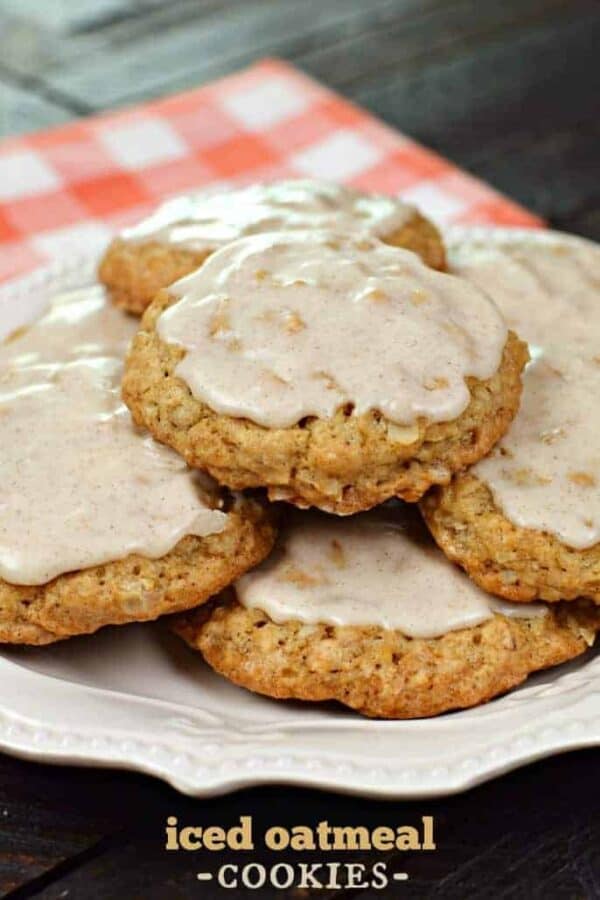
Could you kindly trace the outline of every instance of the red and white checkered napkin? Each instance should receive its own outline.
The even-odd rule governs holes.
[[[241,72],[201,88],[122,111],[79,121],[48,131],[7,140],[0,144],[0,280],[26,272],[39,264],[72,251],[100,250],[117,228],[140,218],[165,197],[210,183],[266,180],[284,176],[321,177],[380,192],[399,193],[439,222],[495,223],[528,226],[542,224],[534,216],[486,186],[279,60],[265,60]]]

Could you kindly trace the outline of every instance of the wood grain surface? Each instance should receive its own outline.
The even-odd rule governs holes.
[[[598,177],[600,4],[593,0],[169,0],[0,0],[0,136],[31,131],[87,114],[196,85],[239,68],[266,54],[282,56],[546,217],[553,226],[600,239],[600,181]],[[565,900],[600,897],[600,795],[597,752],[586,751],[540,762],[461,796],[422,803],[382,803],[285,788],[260,789],[205,801],[191,800],[150,779],[122,773],[47,767],[0,756],[0,892],[3,896],[57,898],[173,898],[250,896],[250,892],[221,890],[197,883],[195,855],[163,853],[163,829],[168,814],[192,824],[233,823],[240,815],[253,813],[258,827],[278,823],[314,825],[324,817],[337,824],[408,824],[429,813],[437,818],[439,850],[431,855],[411,853],[390,859],[390,866],[408,871],[410,880],[385,892],[341,890],[304,896],[439,898],[446,900]],[[264,889],[253,896],[284,896]]]

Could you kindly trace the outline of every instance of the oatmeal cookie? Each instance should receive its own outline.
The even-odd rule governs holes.
[[[600,604],[600,432],[598,412],[600,369],[598,350],[600,338],[600,248],[594,244],[559,234],[491,233],[489,238],[461,239],[451,246],[450,264],[460,274],[487,290],[508,320],[532,346],[532,360],[524,373],[522,404],[510,428],[490,454],[468,472],[458,474],[449,485],[433,490],[422,502],[422,512],[439,546],[484,589],[513,601],[545,600],[552,602],[587,597]]]
[[[258,185],[220,193],[201,193],[168,201],[149,218],[133,228],[126,230],[111,243],[99,265],[99,276],[118,306],[135,315],[141,315],[159,291],[198,268],[211,253],[225,242],[249,233],[287,228],[316,228],[334,224],[341,228],[365,228],[386,242],[416,252],[430,267],[443,270],[445,266],[445,251],[438,229],[414,208],[405,205],[395,198],[363,194],[340,185],[303,180]]]
[[[525,602],[540,599],[550,602],[575,600],[580,597],[588,597],[600,605],[600,543],[581,550],[570,547],[548,532],[515,526],[497,505],[488,486],[474,474],[467,473],[455,479],[446,487],[432,490],[421,502],[421,510],[433,536],[448,558],[463,567],[470,577],[485,590],[512,601]]]
[[[272,514],[260,503],[250,498],[236,498],[227,512],[227,525],[221,532],[200,537],[186,535],[168,554],[156,560],[133,554],[121,560],[58,576],[47,584],[30,586],[12,584],[0,579],[0,643],[45,644],[77,635],[91,633],[104,626],[152,620],[162,615],[188,609],[203,603],[265,557],[273,545],[276,530]]]
[[[310,700],[337,700],[369,716],[392,718],[422,717],[479,704],[520,684],[531,672],[566,661],[584,652],[593,642],[600,623],[600,610],[584,601],[573,604],[512,604],[491,598],[465,577],[436,547],[413,506],[394,502],[347,519],[314,512],[288,512],[272,555],[203,608],[173,619],[173,628],[219,672],[237,684],[271,697]]]
[[[2,492],[0,524],[0,642],[45,643],[73,635],[92,632],[104,625],[146,620],[202,603],[268,554],[275,536],[272,515],[257,498],[230,497],[201,473],[189,471],[179,456],[135,427],[120,397],[122,358],[131,335],[131,320],[107,301],[100,286],[91,286],[56,296],[45,315],[0,347],[0,477]]]
[[[375,627],[312,625],[291,621],[277,624],[259,609],[246,609],[230,595],[176,619],[174,630],[194,649],[200,651],[211,667],[238,685],[270,697],[316,701],[336,700],[370,717],[393,718],[419,718],[480,704],[519,685],[532,672],[565,662],[587,651],[600,625],[600,611],[580,603],[555,605],[546,617],[538,619],[513,619],[500,615],[473,628],[455,631],[434,639],[410,639],[399,632]]]
[[[221,483],[236,488],[267,486],[270,497],[346,515],[368,508],[395,496],[414,502],[433,484],[447,483],[453,473],[483,457],[506,430],[519,405],[522,369],[528,357],[526,346],[506,326],[483,293],[469,297],[474,322],[481,309],[485,325],[470,324],[468,314],[461,323],[463,283],[427,268],[412,254],[371,243],[363,250],[348,249],[325,235],[325,265],[299,285],[290,277],[280,292],[276,283],[274,304],[259,261],[268,259],[274,284],[279,256],[248,247],[248,242],[279,240],[274,234],[243,239],[214,254],[202,269],[161,293],[147,311],[126,362],[122,394],[137,423],[148,428],[155,438],[175,448],[191,466],[206,469]],[[223,285],[215,295],[215,309],[201,308],[209,317],[201,351],[193,354],[161,333],[164,324],[197,289],[193,280],[202,275],[210,287],[213,269],[225,267],[236,252],[262,276],[241,303],[248,320],[237,329],[230,319],[229,300],[219,300]],[[396,266],[405,299],[387,301],[386,290],[394,291]],[[300,239],[280,237],[302,261],[305,249]],[[182,341],[201,332],[191,320],[179,326]],[[466,353],[479,354],[479,375],[469,374]],[[439,290],[444,296],[434,313],[427,312],[427,302]],[[316,276],[331,280],[323,291],[311,294]],[[447,391],[461,403],[439,412]],[[183,376],[182,365],[194,379],[201,370],[200,392]],[[337,278],[349,279],[348,295],[339,293]],[[317,238],[312,238],[306,254],[323,249]],[[378,280],[373,273],[380,262],[386,274]],[[330,317],[322,328],[318,320],[322,314]],[[453,292],[452,304],[445,295],[446,289]],[[260,289],[268,294],[262,307]],[[342,375],[349,387],[339,388]],[[421,326],[427,338],[420,342]],[[199,395],[208,389],[210,399]]]

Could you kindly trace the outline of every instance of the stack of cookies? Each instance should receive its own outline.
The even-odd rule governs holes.
[[[0,638],[6,642],[45,643],[99,628],[178,612],[171,625],[215,670],[237,684],[272,697],[339,701],[369,716],[400,718],[427,716],[480,703],[519,684],[529,673],[576,657],[590,646],[600,625],[600,437],[597,426],[600,249],[563,237],[466,240],[447,249],[430,221],[397,200],[322,183],[290,181],[178,198],[112,242],[99,267],[103,285],[60,297],[43,319],[0,349],[0,441],[10,449],[0,464],[5,493],[0,531]]]

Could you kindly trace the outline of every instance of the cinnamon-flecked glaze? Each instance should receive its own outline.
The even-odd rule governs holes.
[[[122,358],[133,330],[130,320],[106,303],[102,289],[93,287],[58,298],[50,311],[22,335],[0,348],[0,482],[2,486],[0,526],[0,578],[14,584],[41,585],[64,573],[120,559],[134,552],[154,559],[165,555],[186,533],[201,536],[223,530],[227,516],[215,507],[219,502],[213,487],[211,494],[178,456],[135,427],[120,397]]]
[[[163,342],[181,347],[187,352],[175,371],[189,386],[194,396],[220,414],[246,418],[267,428],[290,427],[306,417],[331,418],[340,407],[350,403],[357,416],[376,410],[396,425],[409,427],[406,443],[414,442],[417,421],[446,422],[459,417],[471,400],[465,378],[489,379],[498,369],[507,335],[505,322],[485,294],[462,279],[429,269],[416,255],[364,236],[351,238],[330,231],[268,233],[241,239],[214,253],[200,269],[171,286],[170,292],[180,300],[159,318],[157,332]]]
[[[432,484],[447,482],[453,472],[480,459],[506,429],[518,406],[521,370],[527,357],[526,348],[506,326],[486,294],[455,278],[430,270],[413,253],[386,246],[376,239],[300,232],[245,238],[216,252],[201,269],[160,294],[146,313],[127,360],[122,393],[137,422],[146,426],[155,437],[179,450],[189,464],[209,471],[219,482],[235,488],[267,486],[271,498],[345,514],[367,509],[395,495],[414,502]]]
[[[246,608],[263,610],[274,622],[298,621],[306,624],[353,625],[375,626],[398,631],[411,638],[435,638],[452,631],[473,627],[499,614],[509,617],[527,618],[548,615],[545,604],[513,604],[495,599],[476,586],[458,569],[450,564],[433,542],[418,514],[409,505],[393,504],[347,518],[333,517],[321,513],[296,511],[280,535],[276,548],[268,559],[235,582],[235,595]]]
[[[280,181],[232,189],[208,189],[169,200],[142,222],[121,232],[110,245],[99,266],[100,278],[109,289],[114,304],[140,315],[159,291],[197,268],[213,252],[228,242],[247,235],[276,230],[314,230],[330,228],[348,233],[367,233],[392,245],[404,247],[418,254],[432,268],[443,269],[446,265],[444,248],[438,229],[415,209],[390,196],[363,193],[342,185],[306,179]]]
[[[509,430],[490,455],[441,491],[435,491],[424,500],[423,509],[436,539],[452,559],[462,564],[483,587],[509,599],[573,599],[583,594],[600,602],[600,355],[600,247],[561,235],[546,235],[541,239],[507,236],[497,246],[466,242],[452,250],[453,268],[488,291],[510,322],[530,343],[532,360],[526,370],[521,407]]]
[[[345,520],[311,513],[295,513],[270,558],[210,604],[175,619],[174,628],[218,672],[239,685],[271,697],[310,700],[337,700],[371,717],[406,718],[435,715],[448,710],[476,705],[519,684],[530,672],[565,661],[586,651],[600,626],[600,610],[584,602],[556,605],[499,603],[481,591],[446,560],[429,539],[415,509],[395,505]]]
[[[49,312],[28,330],[22,330],[0,349],[0,481],[0,642],[41,644],[94,631],[104,625],[146,620],[201,604],[266,555],[275,539],[271,514],[255,499],[225,496],[209,478],[190,472],[175,453],[157,444],[134,426],[119,396],[121,360],[135,325],[107,301],[101,287],[91,287],[59,296]]]

